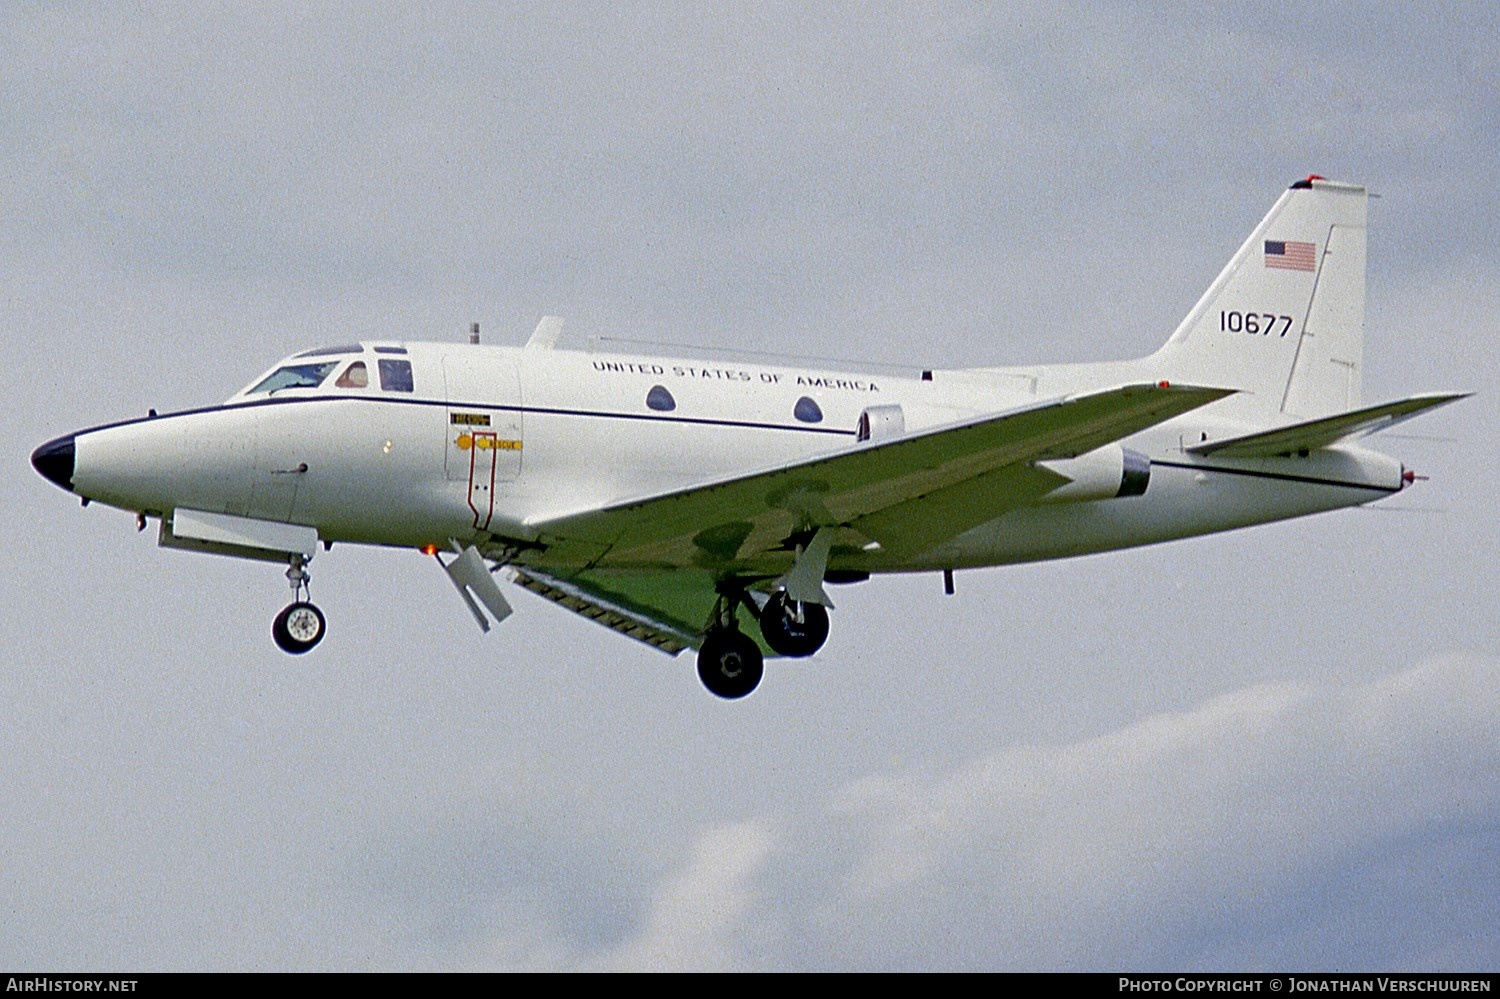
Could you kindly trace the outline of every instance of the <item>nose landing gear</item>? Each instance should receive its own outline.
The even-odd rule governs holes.
[[[283,609],[273,621],[272,634],[276,645],[289,654],[299,655],[308,652],[321,641],[326,632],[326,620],[321,610],[307,599],[310,575],[305,568],[305,560],[300,556],[294,556],[286,574],[294,594],[294,602]]]
[[[326,620],[319,608],[309,602],[297,601],[284,608],[273,621],[272,634],[277,646],[289,654],[302,654],[312,649],[322,638],[326,631]]]

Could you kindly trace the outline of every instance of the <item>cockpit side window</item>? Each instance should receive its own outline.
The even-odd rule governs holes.
[[[362,389],[368,387],[369,383],[368,372],[364,361],[356,361],[347,368],[338,378],[334,384],[339,388],[355,388]]]
[[[381,357],[378,362],[381,387],[384,391],[414,392],[414,385],[411,361]]]
[[[313,388],[321,384],[340,362],[334,361],[327,362],[287,365],[280,368],[249,390],[247,394],[270,393],[289,388]]]

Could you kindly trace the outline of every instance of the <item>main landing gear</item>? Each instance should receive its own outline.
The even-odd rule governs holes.
[[[764,673],[763,652],[755,640],[739,630],[737,611],[740,604],[755,607],[741,589],[721,594],[714,613],[714,625],[708,630],[698,654],[699,678],[710,692],[721,698],[736,699],[748,696],[758,685]],[[826,641],[829,631],[829,619],[826,609],[819,604],[790,600],[785,591],[777,591],[758,614],[763,639],[774,651],[784,656],[805,657],[814,654]]]
[[[763,674],[763,654],[758,644],[739,630],[737,612],[742,603],[750,603],[743,589],[722,590],[713,610],[712,623],[706,634],[698,655],[698,672],[701,681],[710,692],[721,698],[736,699],[746,696],[758,686]]]
[[[294,594],[294,602],[283,609],[273,621],[272,630],[273,639],[279,648],[290,654],[298,655],[308,652],[321,641],[326,632],[326,620],[320,609],[307,600],[310,575],[305,568],[305,560],[300,556],[294,556],[286,574]]]
[[[785,590],[774,593],[762,609],[759,617],[762,634],[768,645],[780,655],[792,657],[806,657],[815,654],[826,641],[831,627],[827,610],[820,604],[791,600]]]
[[[736,699],[746,696],[757,687],[763,675],[764,667],[762,650],[754,640],[735,629],[717,628],[708,633],[699,651],[698,660],[699,678],[710,692],[721,698]]]

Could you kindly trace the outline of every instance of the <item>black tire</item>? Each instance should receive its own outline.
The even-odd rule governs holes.
[[[766,643],[780,655],[792,657],[806,657],[815,654],[827,640],[830,628],[828,613],[822,605],[803,602],[801,606],[803,621],[795,621],[792,604],[787,598],[786,591],[777,591],[767,602],[760,615],[760,627]]]
[[[763,675],[764,664],[761,649],[752,639],[737,631],[719,631],[710,633],[705,639],[698,656],[698,670],[701,681],[710,692],[723,699],[736,699],[745,697],[757,687]]]
[[[274,619],[272,629],[273,638],[278,647],[289,654],[299,655],[308,652],[321,641],[326,632],[326,618],[316,606],[308,602],[298,601],[287,606]]]

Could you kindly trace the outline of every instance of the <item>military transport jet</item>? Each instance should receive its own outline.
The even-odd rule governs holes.
[[[701,681],[720,698],[744,697],[761,681],[764,653],[808,657],[826,641],[832,604],[825,587],[894,572],[942,572],[951,592],[952,571],[1120,549],[1369,503],[1399,491],[1415,478],[1400,462],[1352,442],[1463,394],[1427,394],[1371,406],[1361,402],[1367,194],[1362,187],[1312,177],[1287,189],[1161,349],[1138,361],[930,371],[903,378],[785,363],[738,363],[555,350],[562,321],[546,317],[525,347],[379,341],[308,350],[286,359],[223,404],[87,428],[42,444],[31,458],[41,475],[80,496],[158,520],[161,546],[285,563],[294,601],[274,619],[273,638],[288,653],[305,653],[324,637],[325,617],[307,598],[308,566],[320,544],[359,543],[420,550],[438,559],[483,629],[511,612],[494,574],[669,655],[695,648]]]

